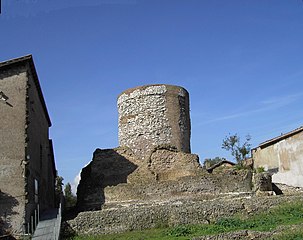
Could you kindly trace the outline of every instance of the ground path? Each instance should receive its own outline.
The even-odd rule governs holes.
[[[58,239],[56,235],[57,235],[57,225],[56,227],[57,221],[58,209],[50,209],[42,214],[39,222],[32,238],[34,240],[53,240]]]

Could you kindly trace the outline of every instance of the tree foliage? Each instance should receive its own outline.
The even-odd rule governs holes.
[[[63,177],[59,176],[56,176],[56,178],[55,189],[56,193],[61,194],[63,191],[63,187],[62,189],[63,183],[63,179],[64,181]]]
[[[249,156],[251,148],[250,139],[251,141],[251,136],[249,135],[247,135],[244,143],[242,144],[241,145],[240,138],[237,134],[231,135],[229,133],[229,136],[225,137],[222,144],[222,148],[226,150],[231,152],[231,154],[234,158],[236,160],[237,164],[242,165],[244,160]]]
[[[71,184],[69,183],[68,182],[65,186],[64,192],[65,200],[65,207],[68,208],[74,207],[76,204],[77,200],[75,195],[73,195],[71,188]]]
[[[55,181],[55,195],[56,207],[58,207],[61,200],[61,196],[63,195],[63,179],[64,181],[63,177],[57,175]]]

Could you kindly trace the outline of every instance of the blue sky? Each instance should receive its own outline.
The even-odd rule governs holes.
[[[116,103],[117,96],[126,89],[140,85],[160,83],[184,86],[190,93],[192,136],[191,140],[192,152],[199,154],[201,162],[206,158],[221,156],[231,159],[228,153],[221,149],[222,139],[230,133],[238,133],[243,139],[247,133],[252,136],[251,144],[255,146],[262,142],[303,125],[303,1],[297,0],[134,0],[2,0],[2,13],[0,17],[0,62],[27,54],[33,54],[35,63],[53,125],[50,134],[54,142],[56,162],[59,174],[63,176],[66,182],[71,182],[79,172],[92,158],[93,151],[97,148],[112,148],[118,146],[118,119]]]

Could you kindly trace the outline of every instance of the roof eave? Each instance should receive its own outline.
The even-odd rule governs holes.
[[[258,148],[264,148],[274,144],[281,141],[285,139],[293,136],[303,131],[303,126],[300,127],[294,130],[277,137],[271,139],[260,144],[259,145],[258,147],[251,149],[254,150]]]

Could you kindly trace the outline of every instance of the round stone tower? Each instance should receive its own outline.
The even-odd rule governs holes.
[[[178,86],[166,85],[148,85],[129,89],[120,94],[118,98],[119,128],[119,145],[129,147],[139,158],[144,159],[156,147],[165,145],[176,149],[183,152],[190,153],[190,130],[191,132],[189,109],[189,93],[183,88]]]

